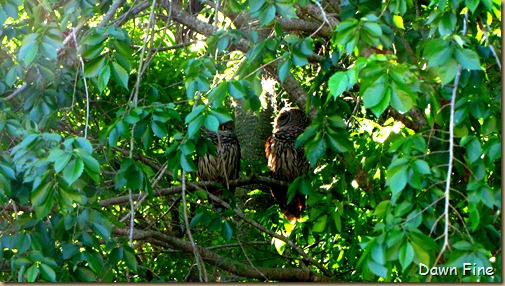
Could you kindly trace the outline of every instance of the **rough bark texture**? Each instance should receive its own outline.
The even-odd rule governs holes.
[[[258,166],[258,162],[262,166],[266,166],[267,162],[264,150],[265,143],[272,132],[272,118],[276,107],[274,89],[275,81],[272,79],[265,79],[262,81],[265,92],[261,99],[264,105],[262,110],[255,112],[244,109],[243,101],[237,101],[235,104],[235,114],[236,130],[237,136],[241,145],[241,153],[243,166],[246,170],[254,172],[251,166]],[[254,206],[254,209],[265,209],[275,203],[269,192],[269,187],[259,184],[254,184],[237,189],[237,197],[250,199],[248,204]],[[246,194],[253,189],[258,189],[266,193],[262,195],[250,197]]]

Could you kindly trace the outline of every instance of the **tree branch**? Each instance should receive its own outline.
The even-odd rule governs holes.
[[[279,268],[253,267],[247,264],[225,257],[219,255],[201,246],[196,245],[192,245],[188,242],[156,231],[145,231],[136,229],[134,235],[134,240],[144,240],[159,246],[176,249],[192,255],[194,246],[198,249],[198,252],[203,260],[208,263],[229,272],[240,276],[264,280],[262,274],[271,280],[283,281],[312,282],[330,282],[328,278],[302,269],[292,268]],[[128,229],[115,228],[113,232],[118,235],[125,236],[128,234]]]
[[[305,107],[307,102],[308,94],[296,79],[291,74],[282,82],[278,79],[277,68],[277,63],[273,63],[265,67],[266,71],[279,82],[281,86],[288,94],[291,100],[297,104],[301,108]],[[205,36],[211,36],[216,31],[215,27],[198,19],[185,11],[177,4],[173,3],[171,7],[172,15],[174,20]],[[237,45],[237,49],[245,53],[250,49],[249,44],[242,38]],[[317,109],[312,108],[309,117],[314,118],[317,113]],[[170,10],[170,4],[165,1],[162,4],[165,9]]]
[[[272,187],[279,186],[290,186],[287,182],[277,180],[267,177],[252,175],[251,177],[238,179],[229,181],[229,187],[239,187],[249,185],[257,184],[261,184]],[[129,196],[122,196],[114,198],[102,200],[98,204],[103,207],[124,204],[129,202]],[[174,194],[178,194],[182,192],[182,186],[175,186],[173,187],[161,189],[155,192],[154,195],[155,197],[162,196],[169,196]],[[206,189],[215,185],[215,182],[211,181],[200,181],[202,182],[192,183],[187,185],[185,189],[189,190]],[[133,194],[132,197],[133,200],[137,200],[141,199],[144,194]]]

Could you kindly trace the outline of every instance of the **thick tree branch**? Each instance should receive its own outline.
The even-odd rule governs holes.
[[[207,23],[201,21],[192,15],[183,10],[178,4],[173,3],[171,4],[165,1],[162,4],[164,8],[168,10],[171,9],[173,19],[197,32],[206,36],[211,36],[216,31],[215,27]],[[292,101],[296,103],[301,108],[305,107],[307,101],[308,95],[307,93],[296,79],[291,74],[281,83],[277,75],[277,63],[273,63],[265,67],[268,73],[280,83],[282,88],[287,92]],[[245,40],[241,40],[237,45],[237,49],[245,53],[251,48]],[[314,107],[310,114],[310,117],[314,118],[317,111]]]
[[[229,181],[229,187],[239,187],[249,185],[258,184],[262,184],[268,186],[290,186],[287,182],[277,180],[267,177],[252,175],[251,177],[238,179]],[[99,205],[103,207],[128,203],[129,201],[129,196],[115,197],[117,198],[106,199],[99,202]],[[182,192],[182,186],[175,186],[172,187],[161,189],[155,192],[153,196],[169,196],[174,194],[178,194]],[[207,189],[207,188],[215,185],[215,182],[209,181],[202,181],[202,182],[187,184],[186,189],[191,191],[199,189]],[[138,200],[146,194],[133,194],[132,196],[133,200]]]
[[[263,275],[272,280],[283,281],[312,282],[329,282],[329,279],[321,275],[312,273],[306,270],[294,268],[277,268],[255,267],[243,263],[217,254],[204,247],[195,245],[202,259],[209,264],[214,265],[226,271],[240,276],[264,280]],[[135,230],[134,235],[134,240],[144,240],[162,247],[170,248],[182,251],[192,255],[194,245],[189,242],[155,231],[151,231]],[[115,234],[124,236],[128,234],[128,229],[115,228],[113,231]]]
[[[322,22],[328,21],[331,26],[332,31],[340,22],[337,18],[329,15],[324,11],[321,9],[316,5],[310,3],[302,7],[300,7],[300,9],[303,13],[307,14],[316,19],[317,19]]]

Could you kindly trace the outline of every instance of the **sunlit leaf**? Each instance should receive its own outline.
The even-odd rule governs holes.
[[[344,72],[337,72],[331,76],[328,82],[328,85],[331,93],[333,97],[337,97],[347,90],[349,84],[349,80],[347,74]]]
[[[413,261],[414,257],[414,249],[410,243],[406,242],[400,247],[399,256],[399,260],[403,270],[406,270],[410,265]]]
[[[83,171],[84,171],[84,164],[82,159],[80,158],[74,158],[67,164],[63,170],[63,177],[68,184],[70,185],[74,183],[81,176]]]

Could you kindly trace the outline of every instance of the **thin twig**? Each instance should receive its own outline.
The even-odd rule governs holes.
[[[450,201],[451,181],[453,164],[454,152],[454,136],[455,106],[457,93],[459,86],[459,82],[462,68],[460,64],[458,64],[451,99],[450,107],[449,138],[449,150],[448,167],[446,180],[445,195],[445,202],[444,211],[443,215],[445,220],[444,226],[444,230],[443,234],[444,240],[442,248],[439,253],[435,261],[434,265],[437,265],[443,255],[448,247],[450,247],[449,242],[449,232],[450,222],[449,217],[450,205]],[[467,30],[468,10],[467,10],[464,16],[463,25],[463,30],[462,34],[465,35]],[[426,281],[431,281],[432,276],[430,275]]]
[[[24,84],[12,93],[12,94],[5,98],[6,101],[11,100],[21,92],[27,87],[27,85],[25,82]]]
[[[199,271],[199,277],[201,282],[208,282],[207,274],[206,271],[205,266],[201,257],[199,254],[198,249],[192,235],[189,223],[186,198],[185,194],[186,190],[186,179],[185,181],[186,174],[184,170],[182,172],[182,193],[183,207],[183,211],[184,219],[186,227],[186,232],[193,248],[197,267]]]
[[[257,271],[261,276],[263,276],[266,281],[269,282],[269,279],[257,268],[254,265],[250,259],[242,245],[242,243],[239,238],[238,235],[236,238],[239,243],[237,244],[239,245],[247,260],[253,269]]]
[[[302,256],[304,260],[312,264],[318,268],[326,275],[330,278],[332,275],[327,268],[326,268],[318,262],[312,257],[308,256],[301,248],[288,238],[275,232],[268,229],[262,225],[253,220],[248,217],[237,207],[233,208],[227,203],[221,199],[209,192],[204,190],[209,198],[219,203],[226,208],[235,211],[236,215],[243,220],[252,226],[265,233],[284,242]]]
[[[88,87],[86,78],[84,75],[85,65],[82,56],[78,55],[81,65],[84,84],[85,89],[86,101],[86,114],[85,119],[84,138],[87,138],[87,136],[89,125],[89,119],[90,109],[89,107],[90,103]],[[73,36],[76,47],[77,45],[77,39],[76,34],[74,29],[71,34]]]
[[[478,24],[479,26],[487,43],[488,43],[488,46],[501,72],[502,69],[501,64],[501,63],[500,59],[499,59],[493,46],[490,42],[488,36],[488,31],[490,31],[489,25],[486,22],[486,30],[484,29],[481,21],[479,19]]]

